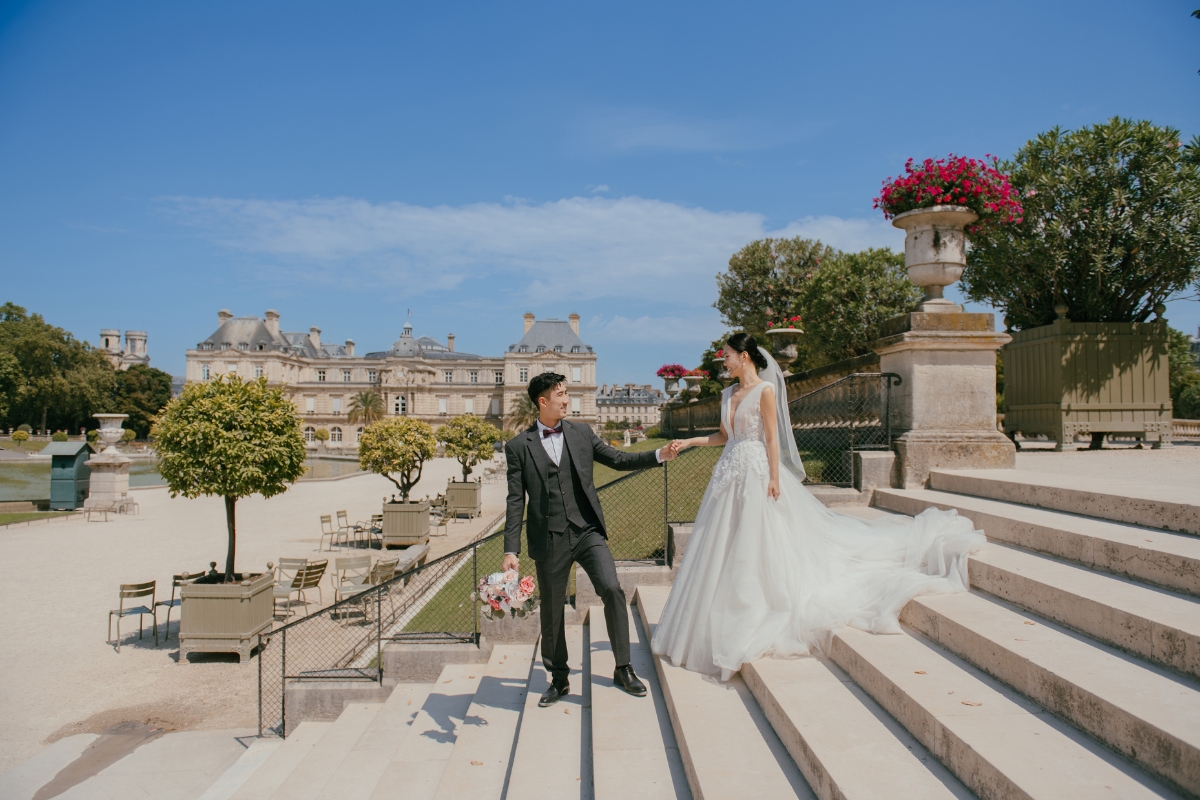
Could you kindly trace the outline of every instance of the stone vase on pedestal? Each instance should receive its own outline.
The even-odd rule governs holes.
[[[962,307],[943,297],[944,288],[960,279],[966,262],[966,244],[965,227],[978,219],[978,215],[964,206],[934,206],[901,213],[894,218],[892,224],[906,231],[905,248],[906,267],[910,280],[925,291],[925,297],[914,310],[925,313],[962,313]]]
[[[703,377],[698,375],[694,376],[688,375],[682,379],[688,384],[685,392],[692,395],[691,399],[687,402],[693,403],[698,401],[698,395],[701,390],[700,384],[703,380]]]
[[[774,357],[785,376],[791,375],[790,366],[798,357],[797,343],[803,331],[797,328],[775,328],[765,331]]]
[[[120,423],[129,417],[125,414],[93,414],[100,422],[99,437],[107,446],[101,453],[94,455],[86,462],[90,472],[89,495],[84,504],[85,509],[111,507],[125,499],[129,488],[129,472],[132,461],[117,450],[115,446],[121,439],[124,432]]]

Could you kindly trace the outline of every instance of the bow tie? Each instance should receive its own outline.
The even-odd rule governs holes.
[[[547,438],[555,434],[559,434],[563,433],[563,428],[561,422],[557,427],[553,428],[546,428],[542,430],[542,434],[543,438]]]

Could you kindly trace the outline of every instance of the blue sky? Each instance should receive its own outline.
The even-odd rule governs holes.
[[[325,340],[355,339],[361,351],[388,347],[411,308],[416,331],[441,338],[453,330],[460,350],[495,355],[521,336],[521,314],[583,317],[583,339],[597,348],[601,382],[649,382],[662,362],[696,363],[701,348],[725,330],[713,308],[716,275],[739,246],[765,235],[805,235],[845,249],[903,243],[870,204],[883,178],[897,173],[908,156],[1011,154],[1039,131],[1130,115],[1200,134],[1200,24],[1186,2],[934,3],[524,3],[222,2],[201,3],[30,2],[0,4],[0,294],[95,343],[101,327],[147,330],[152,364],[179,375],[186,349],[213,332],[220,307],[241,315],[277,308],[287,331],[320,326]],[[1196,334],[1200,303],[1185,299],[1170,306],[1171,324]]]

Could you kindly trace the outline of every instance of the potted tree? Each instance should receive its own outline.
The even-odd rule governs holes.
[[[359,461],[361,469],[383,475],[397,487],[399,495],[383,505],[383,531],[382,546],[407,546],[426,543],[429,539],[429,500],[410,501],[409,497],[412,489],[420,480],[425,461],[434,457],[437,444],[432,427],[425,422],[407,417],[391,417],[366,426],[359,444]]]
[[[212,494],[224,499],[227,528],[227,549],[224,574],[205,577],[181,587],[180,664],[186,664],[189,652],[237,652],[246,662],[262,633],[272,624],[272,573],[240,573],[235,570],[236,540],[236,504],[239,498],[259,493],[268,499],[283,492],[304,473],[305,446],[294,406],[279,388],[269,388],[264,378],[246,382],[234,375],[187,385],[182,394],[167,405],[153,424],[154,447],[160,459],[159,469],[172,495],[192,498]]]
[[[474,466],[492,459],[495,453],[494,444],[500,440],[500,431],[493,425],[471,414],[464,414],[452,418],[438,430],[437,439],[445,445],[446,455],[456,459],[462,467],[463,480],[460,482],[450,479],[446,494],[447,512],[451,514],[467,513],[471,517],[479,516],[482,512],[481,481],[469,481]]]
[[[1051,130],[1028,142],[1005,166],[1024,205],[1024,222],[1004,229],[986,230],[974,235],[963,282],[968,298],[1004,308],[1013,341],[1002,349],[1005,370],[1004,423],[1006,434],[1047,434],[1062,448],[1073,444],[1076,435],[1090,435],[1092,448],[1102,447],[1104,435],[1116,433],[1153,441],[1156,447],[1170,442],[1172,423],[1165,302],[1200,279],[1200,138],[1182,145],[1177,129],[1117,118],[1073,131]]]

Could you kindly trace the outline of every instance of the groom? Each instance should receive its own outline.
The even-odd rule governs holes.
[[[569,399],[565,376],[548,371],[534,377],[526,391],[540,413],[535,425],[506,443],[508,489],[503,570],[517,570],[522,518],[528,497],[527,537],[530,557],[534,558],[541,599],[541,652],[544,666],[551,675],[551,685],[538,702],[542,708],[553,704],[569,692],[569,668],[565,635],[564,604],[573,562],[584,568],[604,604],[607,629],[616,665],[614,684],[633,696],[645,696],[646,688],[630,666],[628,609],[608,544],[603,512],[592,478],[594,460],[614,469],[628,471],[651,467],[675,457],[673,448],[634,454],[621,452],[602,442],[588,426],[567,421]]]

